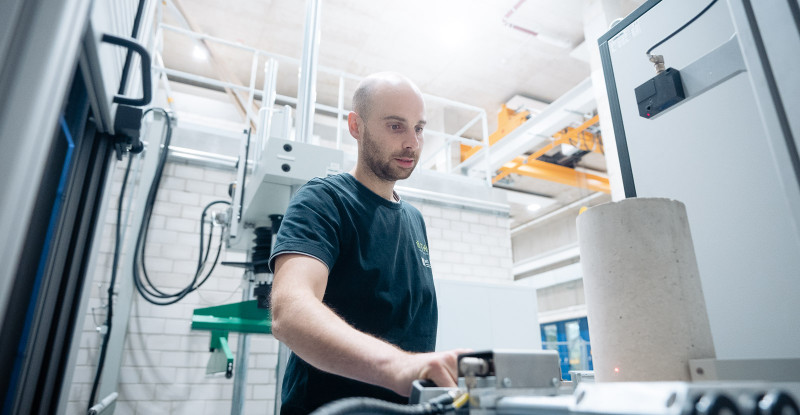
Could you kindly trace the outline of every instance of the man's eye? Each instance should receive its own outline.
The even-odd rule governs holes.
[[[422,127],[416,127],[415,130],[418,134],[421,134],[423,132],[424,128]]]
[[[390,127],[392,130],[396,131],[401,129],[402,127],[401,125],[397,124],[391,124]]]

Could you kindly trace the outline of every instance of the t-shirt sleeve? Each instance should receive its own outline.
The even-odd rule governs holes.
[[[320,181],[313,180],[300,189],[291,200],[279,229],[269,262],[270,269],[274,272],[274,263],[277,256],[284,253],[302,253],[321,260],[331,270],[339,254],[339,240],[341,232],[341,220],[335,197],[329,187]]]

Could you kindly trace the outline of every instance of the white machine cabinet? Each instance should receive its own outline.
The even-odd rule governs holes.
[[[657,75],[645,52],[699,14],[711,0],[653,0],[647,2],[599,39],[626,197],[664,197],[680,200],[686,204],[715,346],[718,359],[800,359],[800,127],[800,8],[796,0],[757,1],[751,0],[719,0],[685,28],[651,52],[664,57],[666,67],[679,70],[686,98],[651,118],[640,116],[634,89]]]

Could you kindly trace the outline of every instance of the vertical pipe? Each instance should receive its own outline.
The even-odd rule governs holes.
[[[269,85],[268,94],[266,98],[266,105],[268,105],[267,124],[267,128],[265,134],[265,139],[262,143],[262,151],[266,149],[266,140],[269,139],[272,127],[272,120],[274,113],[274,109],[277,93],[277,77],[279,65],[278,61],[273,58],[270,58],[268,66]]]
[[[255,87],[259,55],[257,52],[254,52],[252,61],[250,78],[248,99],[245,105],[246,116],[246,120],[244,128],[249,129],[251,121],[255,122],[255,117],[252,113],[254,97],[255,97]]]
[[[481,117],[483,140],[486,151],[484,156],[486,175],[487,184],[490,188],[492,185],[492,181],[493,173],[490,169],[490,146],[488,128],[487,116],[485,110],[484,110]]]
[[[234,382],[232,402],[231,415],[239,415],[243,413],[244,407],[246,401],[248,357],[249,351],[249,334],[241,332],[238,336],[238,342],[234,372]],[[246,280],[242,295],[242,301],[246,301],[250,300],[253,286],[254,275],[253,271],[247,270],[244,277]]]
[[[272,127],[272,119],[274,112],[274,106],[276,98],[276,80],[278,64],[274,58],[269,58],[265,63],[264,71],[265,73],[262,91],[261,107],[259,111],[259,116],[264,118],[257,135],[254,158],[255,162],[253,169],[256,170],[261,158],[261,154],[265,151],[267,142],[270,136],[270,132]]]
[[[344,93],[344,77],[340,75],[339,80],[338,102],[337,109],[337,122],[336,149],[341,149],[342,139],[342,116],[344,111],[343,107]]]
[[[298,109],[296,138],[297,142],[309,142],[313,132],[313,122],[315,110],[316,90],[316,75],[320,32],[319,28],[320,20],[321,0],[307,0],[304,46],[300,66],[297,111]]]
[[[452,146],[453,142],[450,138],[446,138],[445,141],[446,148],[445,155],[445,170],[446,172],[450,172],[452,168]]]

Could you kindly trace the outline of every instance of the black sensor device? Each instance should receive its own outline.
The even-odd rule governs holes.
[[[647,81],[635,89],[635,93],[640,116],[648,119],[653,117],[681,101],[686,98],[679,71],[673,68],[667,68],[666,70]]]

